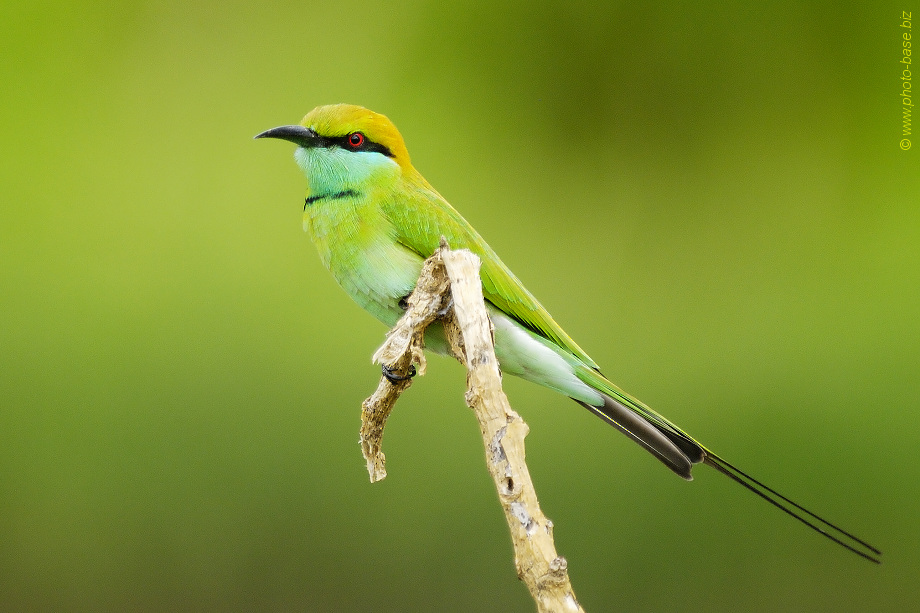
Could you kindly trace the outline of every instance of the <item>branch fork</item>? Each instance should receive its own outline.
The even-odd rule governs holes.
[[[374,355],[374,362],[384,365],[396,381],[382,375],[376,391],[362,405],[360,440],[371,482],[386,478],[385,457],[381,448],[384,425],[400,394],[411,385],[410,367],[416,363],[418,376],[425,373],[424,334],[426,327],[438,319],[443,327],[452,353],[467,369],[466,402],[476,415],[485,448],[486,460],[511,532],[518,576],[527,586],[541,613],[585,613],[575,598],[567,572],[567,561],[556,553],[553,538],[553,524],[541,511],[525,460],[524,440],[530,428],[511,407],[501,387],[501,375],[494,351],[492,328],[485,306],[479,274],[480,259],[467,250],[451,251],[443,237],[440,247],[424,264],[416,288],[408,299],[406,313],[389,333],[386,341]]]

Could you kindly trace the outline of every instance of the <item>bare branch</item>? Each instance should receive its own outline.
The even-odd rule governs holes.
[[[422,354],[424,327],[440,317],[453,353],[468,369],[466,400],[479,422],[488,468],[493,478],[511,533],[518,576],[528,587],[540,613],[584,612],[576,599],[568,577],[566,559],[556,554],[553,538],[553,523],[542,513],[525,461],[524,439],[530,429],[511,408],[501,387],[501,377],[494,351],[492,328],[484,302],[479,274],[480,258],[466,250],[450,251],[443,238],[441,247],[425,264],[416,289],[409,301],[409,308],[374,358],[404,374],[413,360],[425,367]],[[398,396],[408,385],[408,380],[393,384],[384,376],[375,394],[364,403],[362,414],[362,445],[372,482],[385,477],[384,457],[380,449],[383,425]]]
[[[397,399],[411,384],[410,370],[414,361],[418,365],[417,374],[423,375],[425,371],[424,344],[424,331],[444,310],[450,299],[449,283],[441,258],[440,249],[425,262],[416,288],[408,299],[406,312],[389,334],[386,341],[373,356],[373,362],[380,364],[402,380],[395,382],[382,375],[377,390],[362,405],[360,440],[371,482],[379,481],[386,477],[385,456],[381,449],[383,432],[386,421]]]

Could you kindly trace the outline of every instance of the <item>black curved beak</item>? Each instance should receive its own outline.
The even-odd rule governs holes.
[[[255,136],[254,139],[265,138],[271,138],[285,140],[306,148],[319,146],[322,140],[313,130],[299,125],[288,125],[274,128],[263,132]]]

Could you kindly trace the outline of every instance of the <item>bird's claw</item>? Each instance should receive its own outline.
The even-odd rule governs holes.
[[[382,374],[390,383],[395,385],[400,382],[409,380],[416,375],[416,370],[413,364],[410,364],[406,375],[402,376],[402,375],[395,374],[395,370],[382,363],[381,368]]]

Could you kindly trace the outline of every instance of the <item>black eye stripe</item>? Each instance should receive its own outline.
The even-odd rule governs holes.
[[[395,157],[389,148],[379,143],[374,142],[364,135],[363,143],[356,147],[351,144],[350,139],[353,133],[350,133],[346,135],[334,137],[324,137],[320,136],[317,145],[323,147],[331,147],[336,146],[346,150],[363,152],[363,151],[380,153],[391,158]]]

